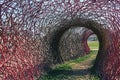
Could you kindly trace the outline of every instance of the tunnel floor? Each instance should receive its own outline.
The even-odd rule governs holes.
[[[48,80],[46,79],[51,80],[100,80],[99,77],[95,76],[96,75],[91,74],[91,69],[95,60],[96,56],[98,51],[96,50],[92,50],[90,54],[86,56],[82,57],[79,58],[74,60],[68,61],[67,61],[63,64],[59,64],[54,66],[53,68],[54,69],[50,71],[39,79],[40,80]],[[81,61],[78,59],[82,58]]]

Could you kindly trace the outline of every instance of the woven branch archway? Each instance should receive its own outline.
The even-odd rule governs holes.
[[[52,36],[50,40],[51,42],[50,41],[51,54],[53,54],[53,59],[54,57],[53,62],[56,63],[61,63],[65,61],[63,60],[61,55],[62,55],[59,49],[60,45],[61,38],[64,34],[65,32],[72,28],[74,28],[80,26],[85,26],[85,27],[90,29],[91,29],[91,27],[89,28],[88,26],[86,27],[87,26],[85,25],[90,25],[83,19],[77,19],[75,20],[75,19],[69,22],[67,21],[64,21],[65,23],[62,22],[62,25],[60,24],[61,27],[57,27],[59,28],[55,30],[57,31],[54,30],[53,34],[52,32]],[[92,34],[94,34],[93,32],[87,29],[82,28],[84,29],[81,30],[82,34],[79,36],[83,39],[81,39],[81,43],[84,43],[80,46],[79,50],[81,48],[83,49],[81,50],[80,51],[81,54],[77,54],[75,56],[71,57],[71,59],[75,57],[77,55],[77,57],[76,58],[80,56],[82,54],[83,55],[85,55],[90,52],[90,50],[87,43],[87,38]],[[99,29],[98,27],[96,28],[97,27],[92,27],[93,31],[95,31],[95,34],[98,34],[99,37],[100,36],[100,32],[98,33]],[[74,23],[73,21],[77,21],[77,20],[80,21],[80,20],[84,20],[84,23],[81,24],[81,22],[79,23],[76,22],[74,26]],[[106,33],[101,31],[104,35]],[[73,25],[69,25],[72,24],[72,21],[73,23]],[[92,23],[95,25],[97,24]],[[101,41],[101,36],[100,39]],[[68,42],[70,43],[69,40]],[[101,43],[103,44],[102,41]],[[100,28],[101,30],[101,27]]]
[[[52,40],[51,36],[55,35],[54,32],[59,31],[59,29],[64,32],[67,28],[74,26],[78,24],[83,27],[86,27],[92,30],[98,37],[100,42],[100,46],[102,46],[99,50],[95,66],[96,72],[100,75],[102,79],[107,80],[116,80],[120,78],[120,57],[119,59],[120,53],[120,47],[119,49],[120,41],[120,1],[118,0],[82,0],[84,1],[76,0],[1,0],[0,3],[0,57],[0,79],[3,80],[33,80],[33,79],[41,74],[43,69],[47,63],[52,60],[50,51],[51,51],[50,45]],[[63,27],[63,31],[62,29],[61,27]],[[85,23],[84,21],[85,18]],[[95,24],[97,25],[92,25]]]
[[[72,27],[81,26],[83,26],[92,30],[98,37],[100,43],[100,47],[98,53],[97,59],[98,59],[96,63],[99,64],[98,62],[102,60],[103,58],[104,60],[104,55],[106,55],[106,51],[107,47],[106,45],[110,44],[109,41],[110,43],[109,38],[108,34],[107,36],[108,31],[106,34],[106,30],[99,24],[93,21],[85,19],[79,18],[74,19],[69,21],[63,21],[66,23],[61,22],[63,23],[59,25],[63,27],[59,27],[59,29],[58,29],[53,33],[53,37],[51,39],[51,45],[50,47],[52,48],[52,52],[51,52],[53,55],[54,61],[58,61],[54,63],[59,63],[63,62],[62,57],[59,51],[59,44],[62,36],[66,31]]]
[[[94,32],[90,30],[86,30],[83,35],[82,42],[84,45],[84,49],[86,54],[90,53],[90,49],[88,45],[87,41],[90,36],[94,34]]]
[[[87,43],[87,40],[90,35],[94,34],[91,30],[87,29],[82,27],[83,28],[79,27],[74,27],[76,28],[70,28],[69,30],[65,31],[65,32],[61,38],[60,40],[59,47],[59,51],[62,57],[63,61],[66,61],[77,58],[81,56],[83,56],[89,53],[90,53],[90,49]]]

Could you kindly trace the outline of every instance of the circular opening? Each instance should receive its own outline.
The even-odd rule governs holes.
[[[75,28],[81,26],[79,27],[84,26],[82,27],[87,28],[93,31],[95,35],[96,34],[98,37],[98,39],[100,43],[100,47],[99,50],[103,50],[102,49],[104,46],[105,41],[104,40],[104,35],[103,37],[104,31],[103,33],[104,30],[101,26],[101,25],[93,21],[85,19],[80,18],[76,18],[73,20],[61,22],[61,24],[58,28],[57,26],[58,30],[57,28],[52,34],[54,35],[52,35],[50,44],[51,52],[53,55],[53,62],[55,63],[59,63],[63,62],[62,58],[60,54],[59,47],[61,38],[65,32],[71,28]],[[96,56],[100,58],[101,57],[99,53],[98,55]],[[98,59],[96,63],[98,63],[100,59]],[[100,52],[101,51],[97,52],[100,53]],[[87,40],[86,43],[87,45]]]
[[[71,28],[64,30],[63,30],[59,32],[58,33],[54,39],[54,43],[53,45],[55,52],[59,52],[56,55],[57,58],[59,55],[59,61],[61,58],[64,63],[65,64],[58,64],[53,67],[53,71],[50,72],[50,74],[56,75],[58,76],[62,74],[66,76],[67,75],[71,75],[71,76],[78,74],[76,75],[85,77],[90,74],[90,70],[88,69],[92,69],[91,68],[94,64],[94,63],[97,53],[99,46],[99,44],[97,36],[94,32],[87,28],[81,27],[73,27],[75,28]],[[76,55],[74,57],[74,54],[78,54]],[[64,60],[67,58],[68,60]],[[86,73],[84,74],[82,75],[82,73]],[[68,61],[69,59],[71,61]],[[70,77],[72,78],[74,77]],[[93,39],[95,40],[92,40]],[[82,54],[84,55],[81,55]]]
[[[54,64],[59,63],[60,63],[64,62],[61,55],[59,50],[60,42],[61,39],[65,32],[72,28],[81,27],[82,25],[82,27],[90,29],[92,31],[94,32],[90,34],[94,34],[93,33],[97,35],[99,42],[99,48],[98,53],[97,55],[92,69],[93,69],[92,73],[93,72],[100,74],[98,73],[102,71],[100,71],[102,67],[100,64],[104,64],[105,57],[106,55],[106,51],[108,43],[107,42],[108,38],[106,33],[106,29],[100,24],[96,22],[89,19],[77,18],[70,20],[63,21],[65,22],[60,22],[60,26],[59,24],[56,29],[52,33],[51,32],[52,36],[50,39],[50,46],[51,52],[53,56],[53,62]],[[87,37],[83,38],[84,39],[82,40],[84,44],[84,40],[86,45],[87,45],[87,41],[88,37],[86,38]],[[89,57],[88,55],[87,57]]]
[[[99,43],[97,35],[93,34],[89,36],[87,40],[87,43],[91,51],[98,51],[99,49]]]
[[[85,44],[83,44],[84,33],[85,35],[84,31],[88,29],[81,27],[77,27],[75,28],[71,28],[64,33],[60,40],[59,47],[59,49],[61,56],[64,62],[65,61],[72,60],[78,58],[78,57],[86,55],[86,50],[84,49],[85,45],[84,47]],[[87,40],[86,41],[87,43]]]

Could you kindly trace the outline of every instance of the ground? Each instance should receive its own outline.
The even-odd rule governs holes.
[[[52,70],[44,75],[40,78],[38,79],[41,80],[100,80],[99,77],[98,77],[94,75],[90,74],[90,70],[94,63],[94,61],[96,57],[98,49],[98,45],[99,45],[97,41],[91,41],[93,42],[88,42],[88,46],[89,45],[91,50],[90,54],[86,55],[88,56],[81,57],[77,59],[65,62],[64,64],[59,64],[53,67],[53,70]]]

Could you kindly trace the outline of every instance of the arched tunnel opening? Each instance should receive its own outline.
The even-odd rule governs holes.
[[[82,27],[79,25],[84,25],[82,24],[84,23],[80,24],[77,20],[76,22],[78,22],[78,25],[74,24],[72,24],[77,26],[73,26],[69,27],[71,25],[68,24],[67,28],[66,26],[63,28],[61,28],[57,30],[56,31],[53,36],[51,41],[50,48],[51,46],[51,51],[53,55],[53,61],[56,63],[62,63],[63,61],[62,57],[61,57],[59,49],[60,43],[60,41],[62,37],[65,33],[67,31],[72,28],[75,28],[79,26]],[[100,43],[100,47],[99,47],[100,49],[102,45],[103,46],[104,41],[102,41],[104,37],[101,37],[104,35],[101,35],[105,33],[101,33],[104,29],[100,31],[101,28],[101,26],[99,30],[99,28],[96,28],[96,23],[93,22],[92,27],[86,24],[84,24],[86,26],[83,28],[87,28],[93,31],[93,32],[90,33],[94,34],[92,33],[96,34]],[[95,23],[95,27],[93,26]],[[84,42],[84,37],[83,40]],[[86,32],[85,30],[84,32]],[[90,23],[91,24],[92,22]],[[87,41],[86,42],[87,44]]]
[[[99,43],[97,36],[97,35],[94,34],[94,32],[87,28],[81,27],[73,27],[75,28],[71,28],[65,31],[60,40],[59,45],[59,50],[60,58],[63,64],[58,64],[54,66],[53,71],[50,72],[50,74],[54,74],[54,73],[59,75],[64,74],[64,75],[79,76],[83,75],[83,77],[86,77],[86,75],[89,75],[91,67],[93,67],[94,62],[98,53]]]
[[[82,39],[83,43],[86,39],[86,42],[85,42],[87,45],[88,46],[84,46],[84,47],[88,47],[89,48],[87,43],[87,40],[90,35],[93,34],[97,35],[98,40],[99,42],[99,46],[98,53],[94,62],[92,69],[94,69],[91,71],[98,73],[101,68],[100,63],[101,65],[104,61],[104,59],[106,55],[105,49],[106,51],[107,46],[109,43],[108,37],[106,36],[106,32],[104,28],[101,26],[103,25],[101,25],[96,22],[86,19],[76,18],[78,19],[75,19],[71,21],[65,21],[64,23],[62,22],[63,23],[59,25],[63,27],[62,28],[60,27],[55,31],[53,36],[51,40],[51,45],[50,43],[51,50],[53,57],[53,62],[54,64],[58,64],[58,63],[60,64],[64,62],[64,58],[63,60],[61,53],[60,55],[60,47],[59,49],[60,45],[60,42],[62,38],[62,37],[65,33],[67,31],[70,29],[74,28],[81,27],[87,28],[91,31],[87,37],[87,39],[84,35],[83,37],[83,41]],[[86,55],[88,54],[90,50],[88,49],[89,50],[84,50],[85,54],[86,52],[85,56]],[[84,31],[84,33],[87,33],[87,31]],[[102,75],[97,74],[100,76]],[[83,48],[86,49],[88,48]]]
[[[87,38],[84,37],[87,36],[89,33],[86,32],[90,30],[89,29],[81,27],[74,27],[76,28],[71,28],[65,32],[61,38],[59,45],[59,49],[61,56],[63,60],[63,61],[67,61],[75,59],[81,56],[85,56],[86,55],[90,52],[89,47],[87,43]]]
[[[88,44],[90,50],[94,50],[98,51],[99,47],[99,42],[97,36],[98,35],[93,34],[91,35],[89,35],[87,40],[87,44]]]
[[[61,58],[63,61],[63,62],[71,60],[73,60],[80,57],[85,56],[91,52],[93,51],[94,52],[98,53],[99,43],[97,36],[89,29],[82,27],[74,27],[76,28],[71,28],[64,33],[60,40],[59,46],[59,50],[60,52]]]
[[[88,28],[89,29],[93,31],[93,33],[97,35],[99,43],[99,47],[95,62],[93,66],[93,68],[97,75],[101,76],[101,80],[119,80],[120,78],[120,13],[120,0],[0,0],[0,80],[32,80],[35,78],[33,77],[38,77],[47,70],[46,68],[54,66],[51,64],[56,64],[63,63],[64,61],[63,57],[61,54],[61,48],[60,47],[63,35],[69,30],[73,28],[80,27]],[[88,47],[87,43],[84,44],[86,44],[81,50],[85,51],[86,55],[90,55],[88,54],[90,50]],[[87,40],[85,39],[87,38],[83,39],[83,43]],[[74,50],[77,49],[76,47]],[[69,49],[69,44],[68,47]],[[60,79],[63,80],[65,79]],[[74,80],[76,79],[71,79]]]

